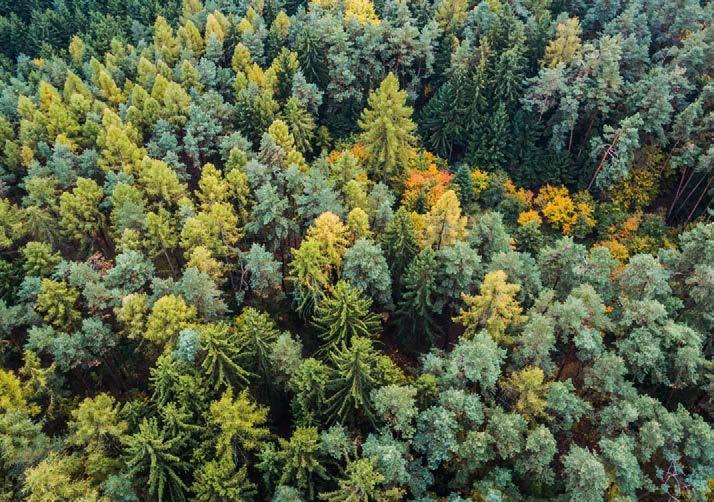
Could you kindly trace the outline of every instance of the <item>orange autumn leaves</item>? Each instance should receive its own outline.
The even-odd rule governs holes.
[[[409,173],[404,183],[404,190],[402,196],[402,204],[408,208],[413,210],[418,208],[429,209],[438,201],[447,189],[453,177],[451,173],[444,171],[438,169],[435,163],[431,162],[426,169],[412,168]]]

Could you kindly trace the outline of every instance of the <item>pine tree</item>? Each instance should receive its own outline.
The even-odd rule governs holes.
[[[320,451],[320,439],[316,427],[298,427],[293,433],[289,441],[280,438],[281,449],[278,453],[278,458],[283,467],[279,482],[283,484],[295,483],[298,488],[308,492],[310,500],[314,500],[316,478],[328,479],[327,469],[323,466]]]
[[[381,248],[371,240],[359,239],[347,250],[343,267],[342,278],[347,281],[354,287],[365,293],[371,298],[383,306],[391,306],[391,280],[388,267]]]
[[[258,373],[268,381],[271,373],[270,355],[272,346],[278,337],[279,333],[273,321],[266,313],[257,311],[256,309],[250,307],[244,309],[239,316],[235,318],[236,332],[236,338],[241,347],[242,357],[247,357],[251,359],[252,365]]]

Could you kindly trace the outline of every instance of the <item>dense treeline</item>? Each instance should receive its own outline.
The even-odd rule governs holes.
[[[388,501],[393,500],[710,500],[714,492],[714,346],[713,116],[712,5],[691,1],[413,0],[379,0],[112,2],[0,2],[1,72],[0,111],[0,500]]]

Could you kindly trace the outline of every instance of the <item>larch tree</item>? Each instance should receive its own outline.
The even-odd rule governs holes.
[[[412,120],[412,108],[406,105],[407,93],[399,89],[399,82],[394,74],[390,73],[382,82],[377,90],[369,95],[367,107],[362,113],[359,123],[359,127],[362,131],[361,139],[365,144],[371,160],[375,175],[385,183],[393,176],[399,176],[408,162],[409,157],[416,140],[414,133],[416,126]]]

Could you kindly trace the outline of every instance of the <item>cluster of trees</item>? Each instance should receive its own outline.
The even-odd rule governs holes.
[[[566,500],[709,500],[714,492],[714,279],[714,225],[712,217],[712,4],[631,0],[621,2],[332,0],[288,1],[79,2],[0,2],[0,37],[5,57],[0,82],[0,500],[149,500],[394,501],[559,499]]]

